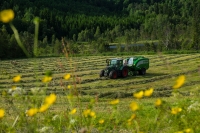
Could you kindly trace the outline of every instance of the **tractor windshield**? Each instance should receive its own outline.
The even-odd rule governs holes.
[[[117,65],[117,60],[111,60],[110,63],[110,65]]]

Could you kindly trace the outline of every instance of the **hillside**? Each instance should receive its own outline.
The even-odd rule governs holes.
[[[4,1],[1,5],[1,10],[10,8],[14,10],[15,14],[15,18],[13,22],[16,27],[25,41],[31,42],[30,36],[34,33],[34,25],[32,21],[34,17],[39,16],[40,22],[39,40],[41,41],[41,48],[46,48],[47,44],[51,47],[53,46],[58,42],[64,37],[68,40],[72,40],[74,42],[91,42],[95,41],[97,46],[92,45],[91,47],[97,47],[99,48],[98,52],[106,51],[102,46],[103,44],[103,47],[109,43],[123,41],[125,43],[136,42],[142,40],[159,40],[160,43],[164,50],[180,49],[189,50],[199,49],[199,38],[200,34],[198,29],[200,29],[199,21],[200,2],[196,0],[191,1],[187,0],[176,1],[176,0],[127,0],[103,0],[99,1],[95,0],[40,0],[17,0]],[[12,35],[13,33],[7,24],[0,23],[1,31],[0,38],[8,38],[1,42],[0,48],[3,51],[0,51],[0,58],[10,58],[5,56],[7,53],[3,52],[10,50],[10,48],[1,46],[4,44],[11,43],[10,46],[15,46],[14,42],[10,42],[8,35]],[[61,50],[54,48],[53,52]],[[61,47],[59,43],[57,47]],[[119,40],[120,37],[123,40]],[[32,43],[28,44],[32,46]],[[11,54],[10,57],[14,57]]]

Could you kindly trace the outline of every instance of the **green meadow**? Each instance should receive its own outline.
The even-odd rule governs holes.
[[[0,81],[1,103],[0,108],[5,109],[5,115],[0,120],[0,132],[78,132],[82,133],[87,132],[99,132],[142,133],[140,132],[149,133],[196,132],[200,132],[200,119],[199,115],[200,107],[199,93],[200,81],[200,54],[158,54],[154,55],[141,55],[150,59],[150,66],[145,75],[128,76],[127,78],[110,79],[104,77],[99,79],[99,71],[106,67],[106,59],[118,56],[98,56],[70,57],[32,58],[26,59],[4,60],[0,62]],[[42,112],[38,112],[31,116],[26,113],[32,108],[40,108],[44,103],[45,98],[51,94],[56,94],[56,101],[49,108]],[[149,97],[143,97],[140,99],[134,98],[132,94],[147,90],[150,88],[154,88],[153,94]],[[173,89],[173,86],[180,75],[185,75],[185,82],[179,89]],[[53,80],[44,83],[42,80],[49,71]],[[13,82],[13,78],[18,75],[22,76],[20,82]],[[131,102],[135,102],[139,108],[135,110],[131,109]],[[159,99],[162,101],[160,105],[155,105],[155,101]],[[180,108],[174,115],[172,112],[173,108]],[[64,77],[66,74],[70,74],[70,78],[66,80]],[[126,56],[119,56],[125,58],[135,55]]]

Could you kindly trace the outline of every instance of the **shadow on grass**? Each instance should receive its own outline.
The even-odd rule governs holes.
[[[141,79],[151,78],[155,77],[169,75],[165,73],[147,73],[144,75],[132,75],[134,76],[130,75],[128,77],[124,78],[120,78],[118,79],[124,80],[128,80],[138,78],[136,79],[140,79],[143,78]]]

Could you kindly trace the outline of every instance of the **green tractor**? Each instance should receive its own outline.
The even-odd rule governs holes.
[[[139,57],[131,57],[126,59],[118,58],[108,59],[106,60],[107,66],[105,69],[101,70],[99,76],[102,77],[108,77],[112,79],[115,79],[119,77],[123,77],[124,78],[128,76],[129,75],[138,75],[136,74],[145,75],[146,73],[146,71],[149,67],[149,59],[141,56],[137,56]]]
[[[101,77],[106,76],[104,77],[108,77],[112,79],[115,79],[119,77],[124,77],[124,78],[128,76],[128,70],[129,70],[128,66],[126,66],[123,64],[124,60],[120,58],[115,58],[113,59],[108,59],[106,60],[107,66],[106,68],[100,71],[100,75],[99,76]]]

